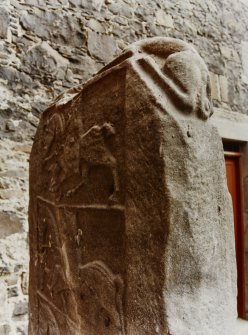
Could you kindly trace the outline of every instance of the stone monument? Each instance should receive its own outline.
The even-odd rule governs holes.
[[[30,318],[29,335],[40,335],[231,335],[236,316],[236,273],[231,199],[227,190],[222,145],[216,129],[207,121],[212,113],[208,68],[193,47],[182,41],[169,38],[152,38],[133,44],[89,81],[60,95],[43,114],[36,135],[30,159],[30,250],[31,254],[30,271]]]

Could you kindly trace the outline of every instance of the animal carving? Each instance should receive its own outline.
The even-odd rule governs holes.
[[[80,182],[66,192],[67,196],[70,196],[76,192],[79,188],[87,183],[89,171],[93,166],[104,166],[110,169],[113,177],[114,191],[109,198],[109,203],[114,204],[118,202],[119,193],[120,189],[118,172],[117,169],[117,163],[115,158],[107,146],[106,141],[107,138],[115,135],[115,128],[109,123],[105,123],[100,126],[96,124],[77,138],[70,136],[66,137],[65,142],[61,151],[57,158],[55,167],[53,166],[50,190],[54,192],[58,191],[60,185],[64,183],[67,179],[76,174],[80,176]]]
[[[108,69],[119,64],[128,59],[133,62],[135,70],[146,83],[151,86],[153,90],[157,87],[165,93],[167,101],[171,101],[178,109],[179,112],[190,115],[195,115],[204,120],[211,116],[213,112],[211,101],[211,93],[209,73],[204,62],[195,49],[188,44],[180,40],[169,38],[156,37],[143,41],[138,41],[125,50],[123,54],[118,57],[99,72],[103,72]],[[150,85],[151,82],[156,85]]]
[[[80,303],[78,309],[80,316],[84,319],[86,327],[88,328],[89,334],[96,335],[125,335],[123,305],[124,284],[122,278],[118,275],[113,274],[111,270],[101,261],[93,261],[79,268],[80,285],[79,289]]]

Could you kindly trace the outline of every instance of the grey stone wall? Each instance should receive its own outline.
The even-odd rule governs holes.
[[[129,44],[143,38],[155,36],[168,36],[180,38],[194,44],[206,62],[211,72],[212,94],[215,106],[241,113],[248,113],[248,34],[248,0],[115,0],[0,0],[0,7],[0,307],[5,306],[0,313],[0,334],[26,334],[27,310],[27,270],[28,266],[27,221],[28,156],[37,123],[41,112],[57,94],[88,79]]]

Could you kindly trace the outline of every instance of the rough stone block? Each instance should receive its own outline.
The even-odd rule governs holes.
[[[8,298],[17,297],[18,295],[18,290],[19,292],[18,287],[19,286],[15,285],[13,286],[8,287],[7,291],[8,293]]]
[[[106,63],[110,61],[113,57],[115,55],[116,49],[116,44],[113,38],[109,36],[105,35],[101,35],[96,33],[92,31],[88,31],[88,48],[91,55],[92,56]]]
[[[166,14],[164,10],[158,10],[156,13],[156,20],[158,24],[169,28],[174,28],[174,25],[173,20],[171,16],[172,15]]]
[[[20,285],[21,285],[22,294],[27,295],[28,295],[28,274],[26,272],[22,272],[21,275],[21,281]]]
[[[244,82],[248,84],[248,42],[244,41],[243,40],[241,44],[242,50],[242,57],[243,73],[242,78]]]
[[[98,21],[94,19],[90,19],[87,24],[87,28],[88,27],[95,31],[96,32],[100,33],[104,33],[105,31],[105,30],[102,24]]]
[[[93,78],[86,83],[61,94],[43,114],[38,128],[30,158],[30,204],[29,211],[31,258],[30,267],[30,335],[42,333],[77,335],[145,335],[149,334],[169,335],[229,335],[233,333],[236,316],[236,272],[231,198],[227,190],[222,143],[217,131],[208,120],[212,113],[209,74],[205,64],[193,47],[179,40],[167,38],[156,38],[134,43],[121,55],[105,67]]]
[[[15,132],[16,128],[16,126],[15,122],[11,119],[10,119],[6,121],[5,126],[5,130],[8,132]]]
[[[7,10],[3,7],[0,7],[0,38],[4,38],[3,39],[8,37],[8,33],[9,19],[9,14]]]
[[[27,13],[23,13],[20,18],[20,22],[23,28],[29,32],[31,31],[44,40],[49,40],[58,44],[63,45],[67,43],[72,46],[80,46],[84,44],[85,38],[81,30],[79,22],[75,17],[68,15],[63,15],[58,11],[46,11],[36,8],[36,10],[33,10]]]
[[[10,87],[15,90],[15,92],[22,90],[22,91],[27,88],[37,88],[37,84],[35,84],[31,77],[26,74],[11,67],[0,67],[0,77],[3,79],[8,81],[9,87]]]
[[[232,49],[227,47],[223,45],[221,45],[220,48],[221,53],[223,56],[224,57],[227,59],[230,59],[228,60],[232,59],[232,55],[233,55]]]
[[[219,78],[220,91],[221,99],[222,101],[227,102],[229,101],[228,94],[228,79],[224,76],[220,75]]]
[[[67,59],[63,57],[46,42],[42,42],[34,47],[23,55],[23,66],[26,71],[30,73],[32,72],[34,76],[39,77],[41,81],[44,76],[44,81],[53,80],[53,76],[58,78],[58,80],[60,75],[64,80],[66,70],[69,63]]]
[[[22,324],[24,325],[18,325],[16,329],[18,335],[28,335],[28,328],[27,324]]]
[[[5,280],[8,286],[12,286],[17,284],[18,280],[18,276],[17,274],[13,274],[11,275]]]
[[[125,3],[120,0],[118,1],[117,1],[108,5],[108,7],[111,12],[116,15],[120,15],[130,19],[133,17],[133,8],[126,3]]]
[[[5,311],[7,300],[7,287],[5,283],[1,281],[0,282],[0,307],[1,305],[0,314],[0,323],[4,320],[6,315],[5,316]],[[1,272],[1,267],[0,270]],[[0,333],[1,335],[1,331]]]
[[[13,313],[13,317],[21,316],[27,314],[28,310],[28,305],[27,301],[20,301],[16,303],[15,302]]]
[[[6,324],[0,324],[0,335],[9,335],[11,330],[10,325]]]
[[[23,228],[21,220],[15,214],[5,212],[7,213],[0,213],[0,239],[4,238],[12,234],[23,232]]]
[[[221,100],[220,89],[219,80],[219,76],[216,74],[212,72],[210,72],[211,91],[212,100],[213,99],[220,101]]]

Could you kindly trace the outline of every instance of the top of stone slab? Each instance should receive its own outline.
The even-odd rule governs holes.
[[[174,106],[176,111],[183,116],[195,116],[203,120],[207,120],[213,113],[213,109],[211,101],[211,93],[209,73],[204,61],[193,47],[184,41],[172,38],[162,37],[156,37],[139,41],[126,48],[123,53],[98,72],[98,74],[84,84],[73,88],[62,94],[55,100],[54,104],[58,106],[65,104],[81,92],[82,88],[93,83],[101,77],[118,68],[123,67],[131,67],[140,77],[152,92],[152,96],[157,97],[158,104],[161,104],[161,100],[165,100]]]

